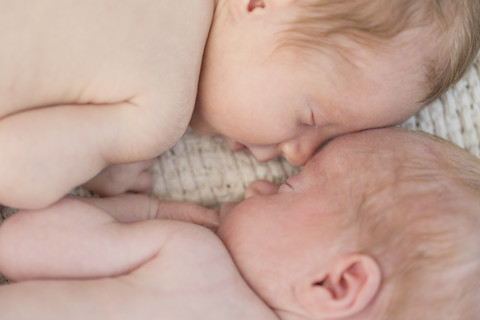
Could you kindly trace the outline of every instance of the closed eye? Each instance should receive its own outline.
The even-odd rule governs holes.
[[[318,127],[317,122],[316,124],[315,116],[313,111],[311,111],[311,122],[310,122],[312,126]]]
[[[282,185],[281,184],[278,190],[279,192],[283,192],[291,190],[295,190],[293,188],[288,181],[289,180],[285,181]]]
[[[289,189],[294,190],[293,186],[290,184],[288,178],[284,183],[285,186]]]
[[[291,189],[293,189],[293,186],[289,183],[288,178],[285,182],[285,186],[286,185]]]
[[[317,125],[315,117],[313,110],[311,112],[310,110],[310,115],[305,115],[305,118],[300,122],[304,125],[310,126],[317,127]]]

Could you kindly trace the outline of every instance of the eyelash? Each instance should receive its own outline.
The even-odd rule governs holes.
[[[316,124],[315,116],[313,111],[311,111],[311,117],[310,122],[311,120],[311,125],[315,127],[318,127],[317,122]]]
[[[286,185],[291,189],[293,190],[293,189],[292,185],[288,182],[288,178],[284,183]]]
[[[285,181],[279,188],[279,193],[281,193],[283,189],[283,192],[289,192],[290,190],[294,190],[292,186],[287,182],[289,181]]]

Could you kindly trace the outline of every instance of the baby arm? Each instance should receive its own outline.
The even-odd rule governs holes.
[[[73,188],[84,183],[96,175],[110,164],[129,163],[153,158],[173,145],[183,132],[178,124],[173,125],[161,120],[169,117],[168,111],[161,112],[161,108],[148,99],[141,102],[124,102],[101,105],[73,105],[53,106],[28,110],[0,119],[0,149],[2,153],[0,160],[0,203],[11,207],[33,209],[45,207],[59,199]],[[159,138],[159,132],[164,134]]]
[[[113,262],[100,255],[135,255],[137,261],[134,268],[124,265],[125,257],[116,260],[124,266],[122,271],[111,267],[111,272],[89,272],[94,279],[74,280],[81,278],[72,271],[85,275],[77,266],[69,266],[70,272],[60,271],[67,279],[58,279],[58,275],[44,270],[42,275],[36,274],[24,275],[22,280],[43,277],[35,281],[24,281],[0,287],[0,304],[2,319],[99,319],[174,319],[178,320],[195,319],[277,319],[270,310],[254,293],[243,280],[221,240],[214,233],[196,225],[170,220],[156,220],[122,223],[105,213],[104,209],[115,209],[117,219],[123,221],[166,216],[171,217],[173,211],[183,215],[196,207],[187,203],[187,210],[177,203],[169,202],[164,206],[137,195],[111,199],[87,199],[85,203],[73,198],[63,200],[53,209],[69,209],[55,217],[55,210],[43,212],[30,212],[12,223],[22,223],[23,232],[42,227],[38,222],[45,221],[46,237],[52,232],[52,238],[58,238],[58,228],[62,228],[67,224],[79,225],[78,231],[71,228],[69,233],[77,233],[81,230],[93,230],[92,225],[98,226],[98,232],[109,232],[110,241],[108,251],[90,246],[92,257],[82,256],[89,259],[88,263],[97,265]],[[37,255],[46,253],[52,268],[59,263],[65,265],[66,260],[73,260],[81,264],[70,247],[62,254],[53,257],[45,246],[52,244],[42,239]],[[125,250],[125,246],[116,246],[114,237],[129,236],[131,250]],[[199,216],[189,213],[187,219],[197,221],[210,221],[199,217],[206,213],[208,217],[212,212],[204,209],[197,212]],[[147,245],[155,254],[152,259],[144,259],[152,253],[140,255],[134,250],[142,250]],[[134,227],[115,232],[115,227],[104,228],[113,224],[121,224]],[[18,253],[9,253],[8,260],[28,253],[23,249]],[[71,235],[61,234],[61,239],[73,244]],[[8,236],[0,239],[0,252],[5,246],[4,239],[17,240]],[[102,234],[83,232],[83,236],[93,236],[98,239]],[[38,257],[30,260],[35,265],[31,268],[37,268],[40,261]],[[137,208],[133,217],[125,214],[133,207]],[[61,216],[70,216],[58,224],[51,219],[65,219]],[[41,220],[24,220],[36,215],[40,216]],[[87,216],[73,218],[75,211]],[[28,261],[22,260],[19,267],[24,266]],[[7,225],[7,233],[14,230]],[[56,225],[53,229],[50,225],[51,221]],[[82,203],[89,208],[81,207]]]
[[[91,198],[66,197],[50,207],[42,210],[17,212],[0,226],[0,271],[13,281],[46,278],[73,278],[77,279],[107,277],[125,274],[154,258],[160,251],[166,240],[183,225],[167,219],[187,220],[213,228],[216,226],[216,213],[212,211],[190,203],[164,202],[141,195],[125,195],[120,197],[99,199]],[[147,219],[157,219],[152,221]]]

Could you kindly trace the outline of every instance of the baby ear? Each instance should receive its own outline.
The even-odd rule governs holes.
[[[255,10],[256,9],[265,8],[265,0],[248,0],[248,4],[247,8],[248,12],[251,12]]]
[[[380,288],[382,278],[379,266],[373,258],[367,255],[361,254],[350,254],[339,257],[331,264],[331,268],[327,273],[323,272],[319,278],[314,278],[302,283],[297,283],[295,289],[297,298],[299,303],[310,316],[320,318],[340,318],[353,315],[365,309],[373,300]]]
[[[253,12],[257,13],[261,12],[261,9],[268,9],[268,11],[272,11],[272,10],[276,11],[276,9],[283,7],[288,7],[293,4],[296,4],[296,0],[246,0],[247,5],[246,8],[248,13],[252,13]]]

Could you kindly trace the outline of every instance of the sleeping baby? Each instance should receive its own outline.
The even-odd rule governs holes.
[[[175,144],[189,125],[200,134],[225,136],[232,150],[247,149],[259,162],[283,155],[292,165],[303,165],[322,144],[335,136],[354,131],[397,124],[408,118],[459,80],[478,52],[480,16],[478,0],[455,2],[449,0],[425,1],[384,0],[380,1],[283,1],[255,0],[237,1],[215,0],[205,1],[125,0],[70,1],[66,0],[34,1],[0,1],[0,205],[25,209],[45,208],[60,199],[74,187],[82,185],[104,196],[131,191],[146,191],[153,184],[149,170],[153,159]]]
[[[336,138],[315,155],[301,173],[290,178],[281,186],[259,180],[250,185],[242,202],[223,204],[219,214],[193,204],[164,202],[140,195],[128,195],[114,198],[94,199],[66,198],[46,210],[17,212],[0,227],[0,270],[17,283],[0,287],[0,303],[3,319],[143,319],[296,319],[449,319],[474,320],[479,315],[480,234],[480,160],[450,143],[422,133],[390,128],[365,131]]]

